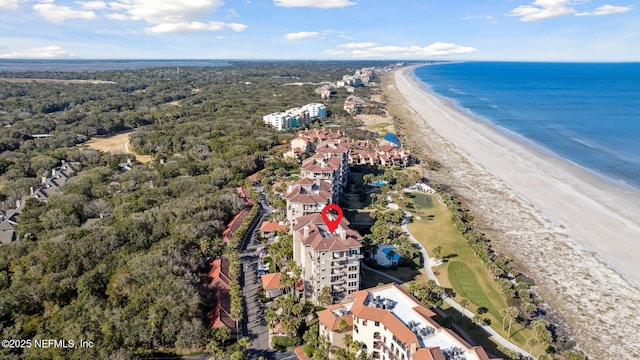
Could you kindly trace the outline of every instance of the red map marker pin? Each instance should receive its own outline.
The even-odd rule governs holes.
[[[327,204],[323,209],[321,213],[323,220],[332,234],[335,231],[343,217],[343,211],[338,205],[334,204]],[[327,212],[331,210],[337,211],[337,216],[333,221],[327,216]]]

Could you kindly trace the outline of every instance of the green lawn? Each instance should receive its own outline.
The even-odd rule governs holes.
[[[482,315],[490,320],[493,328],[506,338],[508,331],[501,329],[502,321],[500,310],[507,307],[506,301],[501,293],[499,285],[469,247],[464,239],[454,227],[449,209],[445,206],[440,204],[432,197],[432,208],[421,208],[414,211],[414,221],[408,225],[409,231],[415,236],[430,254],[435,246],[442,246],[444,262],[433,269],[441,285],[454,291],[455,295],[454,300],[458,302],[464,297],[472,303],[467,308],[476,314],[479,307],[486,307],[488,312]],[[524,349],[529,350],[526,340],[533,336],[532,332],[515,323],[513,323],[511,340]],[[540,354],[541,350],[535,353]]]
[[[435,206],[434,205],[433,197],[427,194],[418,192],[413,192],[406,194],[406,195],[411,201],[415,205],[425,209],[431,209]]]

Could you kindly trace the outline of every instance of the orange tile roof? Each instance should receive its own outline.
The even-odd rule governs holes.
[[[266,290],[279,288],[278,284],[279,284],[281,278],[281,274],[279,271],[278,273],[274,273],[262,275],[261,278],[263,288]]]
[[[243,221],[245,217],[249,214],[250,210],[247,208],[245,208],[237,214],[232,219],[227,225],[225,229],[222,234],[222,239],[225,243],[229,243],[231,240],[234,232],[239,228]]]
[[[437,314],[420,304],[412,295],[394,283],[387,284],[379,286],[373,289],[356,291],[352,295],[354,299],[351,304],[350,311],[346,316],[360,318],[380,322],[398,338],[399,340],[407,345],[409,349],[416,348],[416,352],[412,355],[412,359],[419,360],[445,360],[441,350],[437,347],[431,348],[420,348],[420,342],[416,335],[399,319],[390,311],[365,305],[367,299],[370,292],[390,287],[400,291],[413,300],[417,304],[412,309],[424,317],[427,322],[439,331],[447,332],[451,336],[455,338],[460,345],[476,353],[481,360],[489,360],[489,356],[481,346],[472,346],[450,329],[443,328],[431,318]],[[345,304],[337,304],[329,307],[325,310],[318,312],[318,316],[321,323],[332,331],[337,328],[338,317],[331,310],[339,309]]]
[[[261,232],[272,232],[285,231],[289,228],[284,224],[276,221],[266,221],[261,224],[261,225],[259,229]]]
[[[317,312],[318,318],[320,322],[326,327],[332,331],[336,331],[339,329],[339,325],[340,321],[344,319],[349,327],[353,327],[353,317],[350,313],[343,316],[336,316],[332,310],[336,310],[341,308],[341,304],[335,304],[329,306],[324,310]]]

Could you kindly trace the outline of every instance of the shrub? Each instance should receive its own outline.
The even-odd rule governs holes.
[[[299,337],[277,336],[272,337],[272,339],[273,347],[279,350],[285,350],[285,349],[299,345],[302,343],[302,339]]]

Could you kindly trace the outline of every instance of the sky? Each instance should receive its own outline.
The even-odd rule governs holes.
[[[640,15],[636,0],[318,0],[0,0],[0,58],[153,59],[211,59],[426,60],[568,61],[640,61]]]

